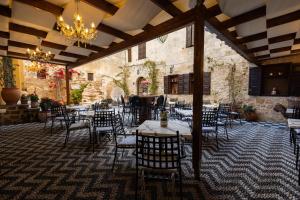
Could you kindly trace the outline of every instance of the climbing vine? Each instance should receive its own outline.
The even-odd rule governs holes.
[[[158,79],[159,69],[157,67],[156,63],[153,61],[147,61],[142,65],[147,69],[148,73],[148,78],[150,82],[148,87],[149,93],[153,95],[157,93],[159,83],[157,77]]]
[[[129,96],[129,91],[128,80],[130,75],[130,71],[129,66],[125,65],[126,66],[119,67],[121,71],[121,72],[116,75],[116,78],[109,77],[113,79],[113,83],[118,87],[122,89],[124,92],[125,96]]]

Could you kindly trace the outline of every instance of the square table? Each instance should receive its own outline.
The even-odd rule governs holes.
[[[168,122],[168,126],[166,127],[161,127],[160,125],[160,121],[150,120],[145,120],[137,129],[140,135],[159,136],[163,136],[176,135],[176,131],[179,131],[179,134],[185,138],[187,139],[191,139],[192,135],[191,134],[191,130],[187,122],[185,122],[177,120],[169,120]],[[135,130],[132,130],[133,134],[135,134]]]

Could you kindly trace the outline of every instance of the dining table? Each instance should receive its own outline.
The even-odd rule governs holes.
[[[300,119],[292,119],[290,118],[287,120],[288,124],[288,128],[293,129],[300,129]]]
[[[167,127],[161,127],[160,122],[159,120],[146,120],[140,125],[135,129],[132,130],[132,133],[135,134],[137,129],[140,135],[155,136],[165,136],[176,135],[177,130],[184,139],[191,140],[192,137],[191,130],[188,123],[183,121],[177,120],[169,120],[168,123]]]

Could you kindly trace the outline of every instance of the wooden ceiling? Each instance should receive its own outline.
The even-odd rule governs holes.
[[[88,45],[80,45],[68,42],[57,30],[56,23],[56,17],[62,15],[69,24],[75,11],[75,4],[73,0],[15,0],[11,1],[5,0],[0,0],[0,56],[10,56],[16,58],[27,59],[26,48],[33,49],[38,45],[56,54],[51,62],[75,67],[126,49],[183,27],[193,22],[195,15],[195,11],[189,7],[190,0],[81,0],[79,8],[86,24],[93,22],[97,23],[98,37]],[[284,56],[294,56],[300,53],[300,2],[286,6],[285,1],[273,1],[272,5],[259,0],[249,5],[242,2],[238,5],[224,7],[224,0],[219,0],[220,7],[216,0],[206,0],[205,5],[205,13],[206,26],[214,32],[229,45],[249,61],[256,63],[269,59]],[[232,0],[226,0],[229,5]],[[285,4],[279,10],[280,4]],[[277,10],[271,10],[274,6]],[[274,2],[278,4],[273,6]]]

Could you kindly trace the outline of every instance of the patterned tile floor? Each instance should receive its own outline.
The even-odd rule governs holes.
[[[88,142],[88,134],[76,132],[72,135],[67,147],[63,148],[64,132],[59,132],[52,135],[47,131],[43,131],[43,124],[33,123],[27,124],[1,127],[0,138],[0,199],[111,199],[134,199],[135,182],[134,157],[131,150],[125,152],[124,157],[119,156],[116,170],[112,174],[111,167],[113,159],[114,145],[110,142],[98,145],[94,154]],[[186,145],[187,158],[183,161],[184,183],[184,199],[207,199],[211,200],[218,199],[280,199],[284,200],[291,199],[300,200],[300,188],[297,183],[298,172],[295,168],[295,157],[289,142],[289,134],[284,125],[268,123],[245,123],[241,125],[235,125],[229,132],[229,140],[222,134],[220,134],[219,150],[216,149],[215,140],[211,139],[205,142],[202,160],[201,181],[197,182],[193,178],[193,171],[191,165],[191,147]],[[146,181],[147,199],[171,199],[172,195],[165,183],[154,181]]]

